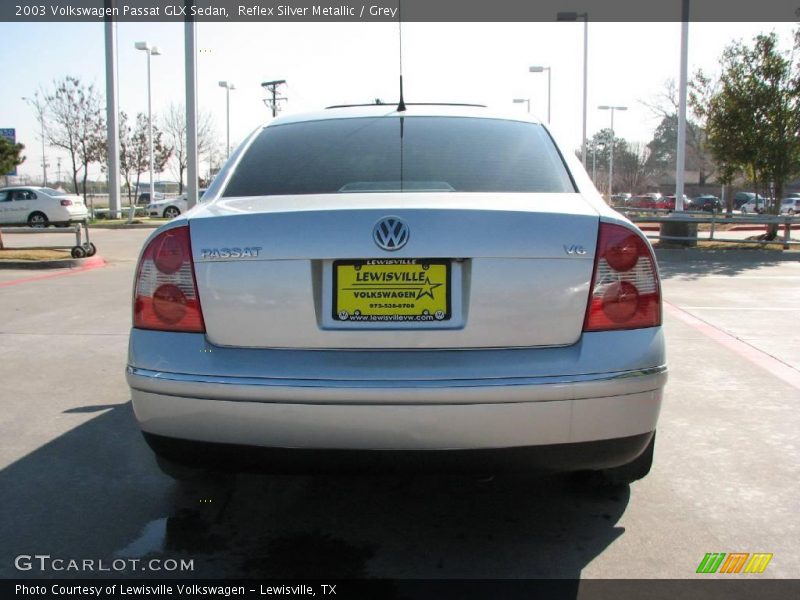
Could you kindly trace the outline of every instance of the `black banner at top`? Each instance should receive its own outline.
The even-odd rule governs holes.
[[[122,22],[166,22],[190,19],[202,22],[383,22],[400,20],[410,22],[550,22],[554,21],[647,22],[681,21],[683,0],[334,0],[327,2],[309,0],[4,0],[0,5],[0,20],[7,22],[89,22],[110,19]],[[800,0],[759,0],[755,2],[736,0],[689,0],[689,21],[706,22],[792,22],[800,20]]]

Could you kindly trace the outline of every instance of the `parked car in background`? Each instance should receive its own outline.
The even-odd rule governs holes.
[[[44,187],[24,186],[11,186],[0,189],[0,224],[27,224],[32,227],[46,227],[50,224],[60,225],[83,221],[88,218],[88,211],[81,196]]]
[[[768,199],[756,193],[752,192],[739,192],[734,195],[733,204],[733,208],[736,210],[740,210],[743,205],[748,203],[752,203],[757,200],[759,200],[763,203]]]
[[[188,205],[187,194],[185,193],[175,198],[160,200],[152,203],[147,206],[147,213],[149,217],[166,218],[171,219],[176,217],[188,210]],[[199,199],[201,199],[206,190],[201,188],[198,192]]]
[[[756,195],[756,197],[746,202],[739,207],[740,212],[743,214],[761,214],[767,211],[769,203],[769,199]]]
[[[617,206],[628,206],[629,202],[632,197],[632,193],[618,193],[611,196],[612,205]]]
[[[782,200],[780,212],[782,214],[786,214],[791,215],[800,214],[800,197],[793,197],[791,198],[786,198]]]
[[[595,470],[614,483],[635,481],[649,472],[666,373],[660,282],[653,248],[638,228],[607,205],[570,149],[559,147],[541,122],[476,107],[408,104],[401,112],[382,105],[337,107],[305,115],[286,115],[258,128],[231,156],[201,205],[158,228],[145,243],[136,269],[127,373],[134,413],[164,472],[180,477],[186,467],[228,470],[341,469],[434,465],[439,468]]]
[[[137,200],[137,204],[142,205],[147,205],[154,201],[159,201],[165,199],[165,195],[163,193],[157,192],[154,193],[154,198],[151,202],[150,193],[148,192],[143,192],[139,194]]]
[[[676,206],[676,198],[675,194],[669,194],[671,195],[664,196],[661,201],[662,207],[671,210],[675,210]],[[687,197],[686,194],[683,194],[683,210],[693,210],[693,205],[692,200]]]
[[[692,202],[694,210],[700,210],[710,212],[722,211],[722,203],[718,197],[711,195],[702,195],[695,198]]]
[[[628,201],[628,206],[638,208],[648,208],[652,209],[659,208],[665,208],[666,206],[660,193],[647,193],[634,196]]]

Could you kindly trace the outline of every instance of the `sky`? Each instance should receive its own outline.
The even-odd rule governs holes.
[[[212,115],[222,147],[226,128],[225,90],[217,85],[220,80],[232,81],[230,131],[232,146],[244,139],[251,130],[272,119],[262,100],[266,97],[260,82],[285,78],[283,114],[315,110],[335,104],[398,100],[398,23],[199,23],[198,28],[198,106]],[[532,113],[547,120],[547,73],[528,73],[530,65],[552,67],[551,128],[564,143],[578,149],[581,143],[583,23],[547,23],[404,23],[402,27],[405,98],[406,102],[464,102],[485,104],[495,109],[525,112],[526,103],[512,104],[513,98],[530,98]],[[634,142],[648,142],[660,120],[642,102],[656,102],[668,79],[679,79],[681,23],[591,23],[589,30],[588,136],[609,125],[610,112],[597,110],[597,105],[624,105],[630,110],[615,114],[615,134]],[[0,33],[6,47],[15,49],[4,63],[5,94],[0,95],[0,128],[17,128],[17,140],[25,144],[28,159],[18,170],[39,180],[41,173],[41,144],[36,114],[22,98],[52,87],[53,80],[70,74],[96,86],[105,96],[104,30],[103,23],[1,23]],[[146,41],[159,47],[163,55],[151,57],[153,110],[156,118],[172,103],[184,102],[184,49],[182,23],[118,23],[119,106],[129,114],[147,111],[146,54],[133,48],[136,41]],[[717,74],[722,50],[737,38],[748,42],[756,33],[776,31],[788,47],[794,23],[691,23],[689,27],[689,73],[699,68]],[[55,174],[57,157],[67,155],[47,147],[50,179]],[[90,169],[90,179],[101,176],[97,165]]]

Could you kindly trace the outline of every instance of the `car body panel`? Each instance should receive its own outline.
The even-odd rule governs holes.
[[[392,194],[364,194],[327,197],[304,196],[300,209],[297,200],[281,198],[224,200],[190,223],[195,269],[209,340],[222,346],[343,348],[524,346],[572,344],[580,335],[591,278],[598,223],[598,213],[576,194],[527,195],[451,194],[406,194],[399,205]],[[333,260],[387,258],[387,253],[376,246],[371,233],[376,222],[389,214],[406,220],[411,231],[409,244],[389,256],[394,259],[419,257],[453,259],[461,266],[461,279],[452,281],[451,294],[463,309],[458,319],[421,328],[417,323],[380,323],[371,327],[336,326],[326,320],[326,306],[333,294],[330,284]],[[259,248],[257,258],[207,258],[215,249]],[[559,289],[558,302],[554,302],[552,289]],[[234,211],[211,219],[208,214]]]

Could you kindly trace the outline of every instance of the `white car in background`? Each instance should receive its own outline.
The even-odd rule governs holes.
[[[0,224],[27,224],[32,227],[46,227],[50,224],[68,224],[72,222],[85,221],[88,217],[88,212],[83,200],[80,196],[45,187],[27,186],[8,186],[0,189]]]
[[[741,214],[754,214],[752,213],[760,214],[767,211],[769,200],[762,197],[757,197],[741,205],[740,210]]]
[[[800,198],[796,197],[788,197],[782,200],[780,213],[783,214],[793,215],[800,214]]]
[[[188,207],[187,194],[185,193],[177,197],[161,200],[151,203],[147,206],[147,215],[151,217],[172,219],[187,211]],[[206,190],[203,188],[198,191],[198,197],[201,199]]]

